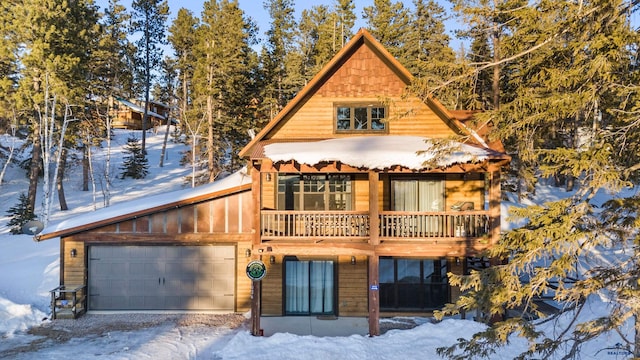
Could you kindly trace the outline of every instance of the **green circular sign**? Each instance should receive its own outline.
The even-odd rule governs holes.
[[[246,273],[249,278],[254,281],[258,281],[262,279],[266,274],[267,272],[265,264],[261,261],[259,260],[255,260],[250,262],[249,262],[246,268]]]

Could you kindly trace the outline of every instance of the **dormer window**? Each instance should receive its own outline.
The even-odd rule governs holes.
[[[343,104],[335,106],[335,126],[336,132],[357,132],[361,131],[380,132],[384,132],[386,129],[385,117],[386,119],[386,108],[379,104],[364,104],[346,105]]]

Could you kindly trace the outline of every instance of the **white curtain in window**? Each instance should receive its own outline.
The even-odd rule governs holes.
[[[286,261],[286,280],[285,309],[287,313],[294,314],[326,314],[334,312],[334,277],[333,270],[334,266],[332,261]]]
[[[311,308],[311,312],[316,314],[333,313],[333,295],[334,291],[333,286],[333,262],[329,261],[312,261],[310,265],[311,267],[311,291],[310,296]]]
[[[435,180],[393,180],[394,202],[394,210],[399,211],[440,211],[444,210],[444,182]]]
[[[286,281],[286,301],[285,299],[287,313],[309,313],[309,261],[286,261]]]

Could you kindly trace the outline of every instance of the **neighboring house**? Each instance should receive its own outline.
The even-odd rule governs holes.
[[[142,130],[142,125],[144,113],[144,103],[140,104],[118,98],[115,99],[112,115],[112,128],[121,129],[138,130]],[[169,106],[158,102],[151,101],[149,105],[147,129],[166,123],[166,119],[169,114]]]
[[[403,314],[428,314],[460,295],[458,290],[448,286],[446,272],[466,273],[473,257],[497,241],[500,233],[500,170],[510,162],[500,143],[486,140],[487,127],[472,129],[470,112],[448,111],[434,98],[420,99],[406,92],[413,78],[366,30],[361,30],[239,154],[249,164],[245,170],[209,185],[130,204],[117,205],[43,229],[36,240],[61,237],[61,284],[83,299],[88,294],[88,310],[185,310],[252,311],[252,334],[260,334],[260,316],[314,316],[369,317],[369,334],[379,335],[379,317]],[[244,272],[250,260],[262,260],[268,270],[263,280],[251,282]],[[54,303],[65,294],[55,293]]]

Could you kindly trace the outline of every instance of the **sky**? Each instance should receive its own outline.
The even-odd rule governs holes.
[[[238,0],[241,9],[256,22],[259,28],[258,36],[260,40],[264,40],[266,36],[264,35],[270,25],[270,20],[269,15],[263,4],[264,0]],[[203,7],[204,0],[168,0],[170,11],[169,24],[174,19],[180,8],[186,8],[192,11],[195,17],[199,17]],[[310,9],[314,6],[321,5],[333,6],[336,0],[293,0],[295,5],[296,13],[296,18],[298,20],[303,9]],[[363,8],[369,6],[373,6],[374,0],[354,0],[355,7],[354,12],[357,18],[356,23],[353,29],[354,34],[359,28],[367,26],[362,17]],[[453,30],[458,26],[453,19],[444,23],[447,27],[447,31],[451,39],[452,46],[457,46],[458,42],[453,34]],[[450,8],[450,3],[444,0],[437,1],[446,9]],[[103,7],[109,2],[106,0],[95,0],[99,6]],[[402,3],[409,7],[413,7],[413,0],[403,0]],[[129,6],[131,2],[130,0],[120,0],[120,3]]]
[[[136,329],[129,326],[113,329],[100,335],[88,334],[66,341],[56,341],[28,333],[29,329],[50,325],[49,291],[58,286],[60,266],[58,238],[35,243],[31,235],[13,235],[9,233],[7,209],[16,204],[20,193],[26,190],[28,183],[23,170],[11,165],[0,187],[0,294],[0,359],[6,354],[13,360],[66,359],[94,359],[111,360],[134,359],[174,360],[187,359],[290,359],[303,360],[334,359],[339,360],[438,359],[436,348],[452,344],[459,338],[469,338],[476,332],[485,329],[484,325],[473,321],[470,313],[466,320],[453,317],[437,323],[428,318],[411,318],[420,325],[410,330],[392,330],[380,336],[319,337],[280,333],[263,337],[253,337],[246,327],[237,328],[201,326],[179,327],[167,323]],[[183,143],[169,142],[164,168],[158,166],[164,131],[148,134],[146,141],[150,168],[149,174],[144,180],[114,179],[112,207],[102,209],[101,197],[98,192],[95,212],[92,192],[81,191],[81,167],[71,168],[65,188],[70,211],[53,211],[51,225],[94,220],[113,210],[132,211],[144,196],[145,204],[155,204],[162,201],[172,201],[190,191],[184,187],[184,178],[191,170],[180,165],[181,153],[187,149]],[[592,340],[581,348],[579,356],[584,360],[621,360],[630,358],[624,350],[616,349],[621,340],[618,334],[611,333]],[[529,204],[538,204],[572,195],[541,183]],[[527,349],[527,342],[518,338],[512,338],[509,345],[490,357],[495,360],[506,360]],[[122,150],[132,132],[116,129],[113,141],[113,162],[116,169],[122,161]],[[581,314],[582,319],[605,315],[607,310],[606,300],[593,296]],[[241,173],[193,190],[194,193],[236,185],[243,178]],[[550,334],[568,323],[568,318],[562,317],[556,321],[539,325],[538,329]],[[516,226],[506,218],[509,207],[522,206],[507,200],[502,202],[503,230]],[[93,148],[93,159],[96,166],[104,164],[104,150]],[[383,163],[390,161],[384,154],[372,153],[365,161]],[[0,136],[0,144],[9,148],[13,139],[5,134]],[[29,155],[27,150],[16,154],[16,158],[22,159]],[[588,256],[608,256],[608,254],[592,252]],[[391,318],[383,321],[403,321],[407,318]]]

